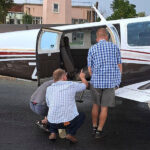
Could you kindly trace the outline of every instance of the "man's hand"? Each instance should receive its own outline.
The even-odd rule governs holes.
[[[83,69],[82,69],[79,75],[80,79],[85,79],[85,73],[83,73]]]
[[[82,82],[83,83],[87,86],[85,87],[88,87],[88,83],[86,79],[85,78],[85,72],[84,74],[82,69],[79,76]]]

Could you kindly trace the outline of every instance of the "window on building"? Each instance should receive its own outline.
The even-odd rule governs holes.
[[[54,13],[58,13],[59,11],[59,4],[58,3],[54,3],[53,6],[53,11]]]
[[[85,19],[72,19],[72,24],[81,24],[87,22],[87,20]]]
[[[80,24],[84,23],[84,19],[79,19],[79,24]]]
[[[17,19],[17,24],[21,24],[21,20],[19,19]]]
[[[127,25],[128,43],[131,46],[150,46],[150,23],[149,21],[147,22],[131,23]]]
[[[33,17],[32,25],[33,24],[42,24],[42,17]]]
[[[78,19],[72,19],[72,24],[78,24]]]
[[[14,19],[10,19],[10,24],[14,24]]]
[[[26,13],[30,15],[30,8],[28,7],[26,7]]]
[[[22,18],[23,20],[23,15],[25,15],[21,12],[22,13],[18,12],[14,13],[16,12],[8,12],[7,16],[6,17],[6,23],[9,24],[22,24],[23,23]]]

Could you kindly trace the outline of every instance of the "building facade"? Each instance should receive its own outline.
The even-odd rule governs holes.
[[[23,23],[22,20],[24,14],[23,9],[23,5],[14,5],[8,12],[8,13],[6,17],[6,24],[22,24]]]
[[[32,24],[42,24],[43,12],[43,5],[41,4],[33,4],[27,3],[23,5],[23,9],[24,13],[29,14],[27,15],[31,15],[33,20],[32,19]]]
[[[6,18],[6,22],[9,24],[21,24],[23,23],[22,20],[24,14],[27,14],[32,16],[32,24],[74,24],[88,22],[93,22],[94,20],[94,16],[93,18],[88,14],[92,14],[93,11],[92,11],[91,7],[87,6],[72,6],[71,0],[43,0],[43,3],[41,4],[35,4],[25,3],[21,5],[17,4],[10,9]]]
[[[71,17],[72,19],[71,12],[71,0],[44,0],[43,3],[43,24],[71,24]]]

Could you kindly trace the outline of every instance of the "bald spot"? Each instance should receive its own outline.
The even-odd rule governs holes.
[[[107,37],[107,32],[105,28],[101,28],[97,30],[96,34],[97,38]]]

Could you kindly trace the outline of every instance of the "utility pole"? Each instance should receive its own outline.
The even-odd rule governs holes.
[[[95,11],[95,22],[97,19],[97,13]],[[98,2],[96,2],[96,9],[98,9]]]
[[[97,14],[94,10],[93,12],[93,8],[91,6],[91,14],[90,12],[91,16],[90,14],[91,19],[90,17],[90,22],[95,22],[97,19]],[[95,6],[98,10],[98,2],[96,2]]]

